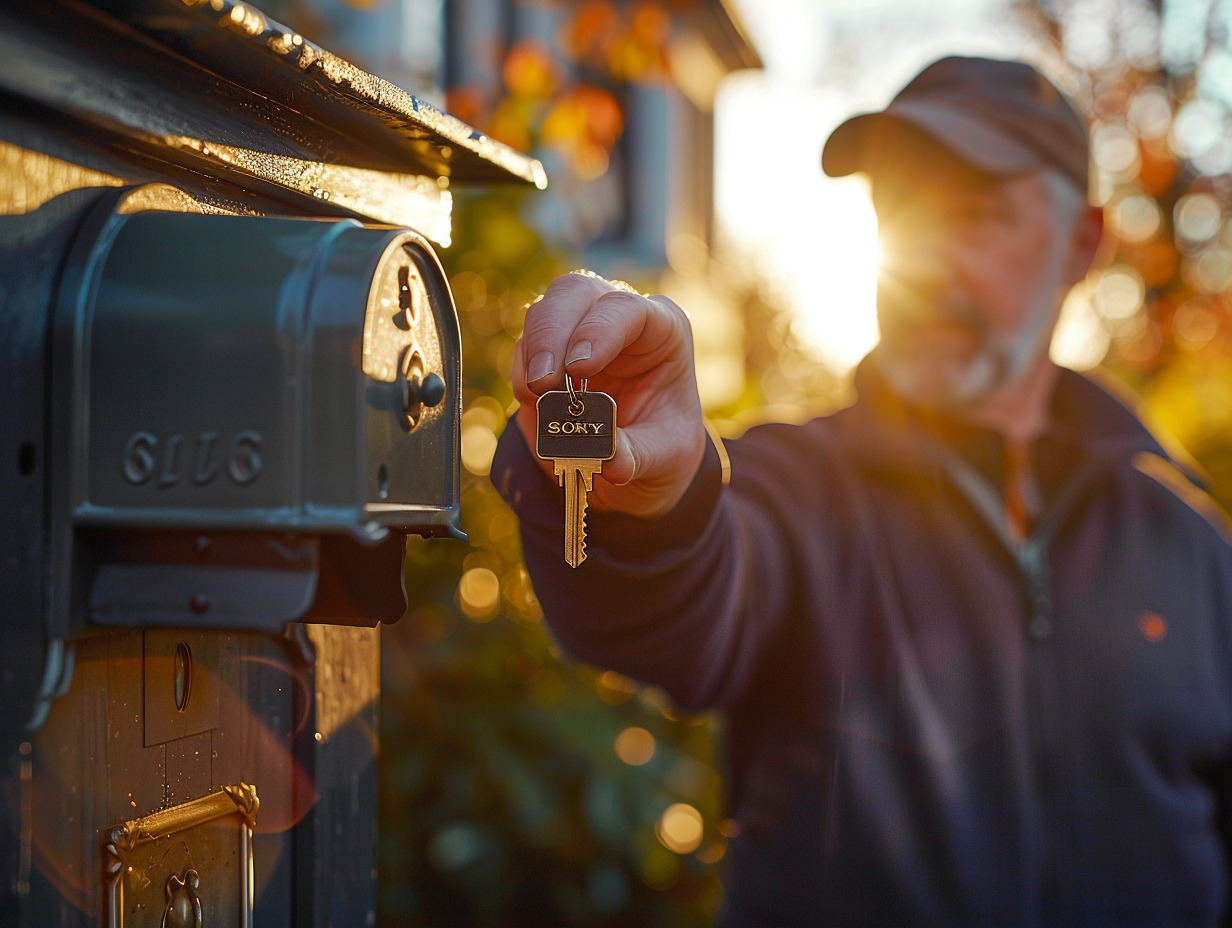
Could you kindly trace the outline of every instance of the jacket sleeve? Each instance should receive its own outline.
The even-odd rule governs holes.
[[[766,470],[775,455],[759,453],[756,439],[733,443],[732,485],[722,488],[718,454],[710,447],[687,493],[671,512],[654,520],[592,510],[587,517],[587,559],[575,570],[563,562],[563,492],[542,473],[517,428],[509,427],[503,435],[492,468],[492,481],[520,518],[525,560],[547,621],[563,648],[575,657],[663,687],[681,705],[692,710],[732,703],[750,685],[768,648],[792,613],[797,590],[790,533],[785,531],[793,483],[791,475]]]

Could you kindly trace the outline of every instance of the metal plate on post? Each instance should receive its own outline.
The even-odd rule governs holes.
[[[251,835],[259,805],[255,787],[241,783],[192,801],[108,828],[101,848],[105,903],[104,924],[109,927],[156,924],[194,928],[218,924],[232,924],[252,928],[252,866]]]

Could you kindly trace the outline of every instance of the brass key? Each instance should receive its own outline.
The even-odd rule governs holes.
[[[593,490],[593,476],[601,471],[603,462],[613,457],[616,408],[614,400],[605,393],[588,391],[586,379],[581,380],[581,390],[575,389],[571,378],[566,377],[566,390],[545,392],[537,402],[537,437],[536,452],[541,459],[553,461],[558,482],[565,490],[564,554],[566,562],[576,568],[585,558],[585,520],[588,493]]]

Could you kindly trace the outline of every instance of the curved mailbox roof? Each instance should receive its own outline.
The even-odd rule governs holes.
[[[45,123],[60,123],[65,132],[122,154],[127,160],[169,166],[207,188],[212,184],[235,185],[278,198],[314,197],[320,214],[357,214],[399,225],[406,214],[435,214],[448,238],[448,187],[455,182],[548,184],[540,162],[503,144],[382,79],[360,69],[273,20],[248,3],[226,0],[46,0],[29,4],[0,4],[0,99]]]
[[[337,56],[272,19],[251,4],[229,0],[96,0],[96,7],[160,45],[215,74],[352,138],[356,146],[367,147],[365,162],[354,166],[405,171],[412,165],[418,172],[474,182],[524,181],[542,187],[547,183],[541,163],[487,136],[467,124]]]

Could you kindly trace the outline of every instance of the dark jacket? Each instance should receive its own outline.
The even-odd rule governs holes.
[[[576,657],[664,687],[685,707],[725,709],[731,812],[742,828],[729,853],[725,922],[734,925],[1200,925],[1220,922],[1228,894],[1225,806],[1232,765],[1232,554],[1220,514],[1126,408],[1084,377],[1065,371],[1055,395],[1052,425],[1031,451],[1044,506],[1027,541],[1018,544],[1003,530],[1002,445],[996,436],[924,416],[899,403],[866,371],[855,406],[802,426],[766,425],[729,444],[732,483],[721,489],[716,455],[709,454],[687,495],[670,515],[656,521],[592,512],[586,562],[575,571],[562,563],[560,492],[537,470],[516,429],[505,430],[492,476],[522,520],[526,560],[546,617],[562,645]]]

